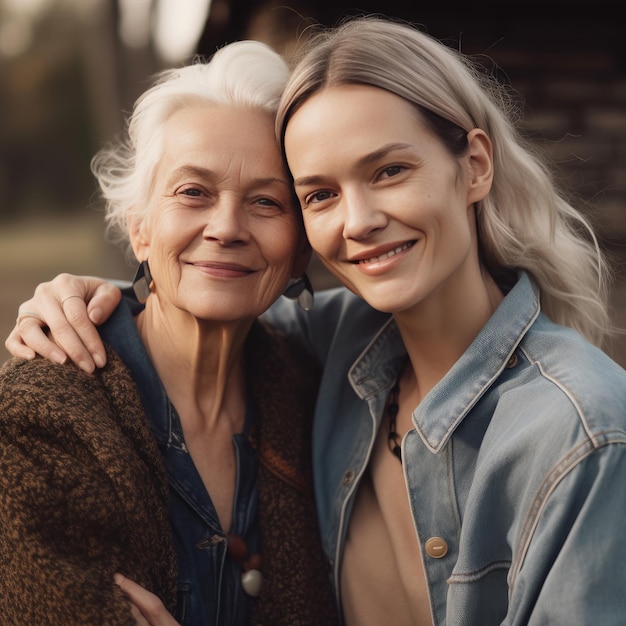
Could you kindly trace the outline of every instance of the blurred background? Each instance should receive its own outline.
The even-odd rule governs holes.
[[[101,211],[89,167],[90,157],[123,127],[124,117],[157,70],[187,63],[196,55],[208,56],[226,42],[247,38],[260,39],[289,57],[311,23],[333,24],[346,16],[376,12],[411,21],[451,46],[476,57],[524,100],[522,128],[552,156],[559,179],[590,206],[586,212],[599,229],[602,244],[615,269],[612,296],[613,319],[618,327],[626,329],[626,43],[619,9],[622,2],[544,0],[454,3],[445,1],[408,3],[403,0],[0,0],[0,339],[0,363],[9,356],[3,344],[14,323],[19,304],[31,295],[36,284],[64,272],[130,279],[135,269],[127,265],[120,251],[105,241]],[[620,335],[606,351],[626,367],[626,339]],[[314,258],[311,274],[317,288],[334,284]]]

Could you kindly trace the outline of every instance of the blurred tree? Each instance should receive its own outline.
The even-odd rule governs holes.
[[[144,90],[147,80],[160,66],[151,44],[139,49],[131,49],[121,44],[118,32],[119,0],[82,0],[76,3],[55,0],[48,3],[32,20],[32,43],[22,53],[0,58],[0,219],[23,218],[41,214],[62,213],[84,208],[89,202],[95,186],[88,166],[92,154],[121,129],[124,111],[128,111],[139,93]]]
[[[0,155],[0,217],[8,217],[31,212],[35,206],[49,206],[86,194],[83,176],[73,177],[67,173],[80,171],[90,147],[89,124],[87,117],[78,56],[74,53],[77,34],[74,21],[65,11],[47,13],[35,26],[32,44],[24,54],[2,61],[2,96],[3,108],[0,123],[1,150]]]

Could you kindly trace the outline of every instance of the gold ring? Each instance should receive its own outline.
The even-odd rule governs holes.
[[[38,313],[32,312],[27,311],[25,312],[19,313],[16,319],[16,326],[18,326],[23,319],[28,318],[32,318],[36,319],[41,322],[44,322],[43,317],[42,319]]]
[[[62,300],[60,304],[61,308],[63,308],[64,303],[68,300],[72,298],[81,298],[82,301],[83,297],[75,294],[76,295],[71,295],[66,297]]]

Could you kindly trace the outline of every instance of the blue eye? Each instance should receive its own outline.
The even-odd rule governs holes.
[[[202,191],[196,188],[187,188],[181,191],[182,194],[192,197],[198,197],[202,195]]]
[[[273,200],[269,198],[260,198],[257,202],[265,206],[276,206],[279,204]]]

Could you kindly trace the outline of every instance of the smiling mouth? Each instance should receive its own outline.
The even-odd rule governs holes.
[[[381,255],[365,259],[354,261],[355,264],[367,264],[380,262],[384,260],[392,257],[407,249],[411,248],[415,243],[415,241],[411,241],[395,248]]]
[[[188,264],[203,272],[207,275],[216,277],[229,278],[245,277],[255,273],[255,269],[235,263],[229,263],[213,261],[198,261],[196,262],[191,262]]]

